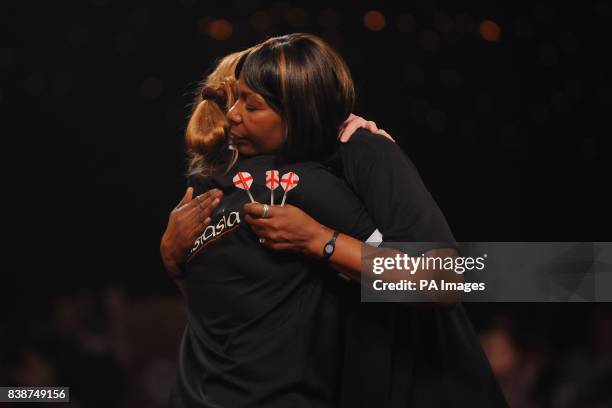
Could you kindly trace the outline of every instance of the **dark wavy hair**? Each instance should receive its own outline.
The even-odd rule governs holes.
[[[340,126],[353,109],[355,101],[355,92],[350,72],[345,62],[333,48],[314,35],[302,33],[295,33],[269,39],[262,43],[253,47],[251,51],[241,57],[236,66],[235,77],[243,80],[251,88],[262,96],[266,101],[283,119],[284,129],[284,141],[280,157],[284,161],[323,161],[331,156],[337,148],[337,137]]]

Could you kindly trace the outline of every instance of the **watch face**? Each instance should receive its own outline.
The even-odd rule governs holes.
[[[328,253],[328,254],[333,252],[334,248],[334,246],[330,244],[327,244],[325,247],[325,252]]]

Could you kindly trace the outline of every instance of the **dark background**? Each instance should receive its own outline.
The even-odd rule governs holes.
[[[90,327],[109,326],[108,298],[130,305],[162,299],[178,299],[177,291],[163,270],[158,249],[169,212],[183,195],[185,162],[182,138],[195,85],[220,57],[276,34],[305,31],[320,35],[341,51],[352,71],[359,95],[355,113],[372,120],[391,133],[417,166],[425,182],[445,214],[458,241],[610,241],[609,139],[612,134],[612,85],[609,60],[612,1],[562,2],[429,1],[393,2],[356,1],[296,3],[236,0],[213,2],[178,0],[163,2],[92,0],[79,2],[4,2],[0,15],[0,110],[2,114],[2,200],[4,208],[2,266],[3,341],[13,368],[23,363],[24,344],[45,344],[64,300],[68,309],[85,304],[107,311]],[[608,310],[594,304],[474,305],[467,306],[478,331],[502,330],[522,352],[535,345],[565,353],[589,343],[591,322],[603,313],[602,325],[612,324]],[[554,392],[544,388],[541,404],[552,403]],[[365,17],[372,9],[384,15],[384,27],[375,16]],[[174,356],[176,344],[170,341],[167,355]]]

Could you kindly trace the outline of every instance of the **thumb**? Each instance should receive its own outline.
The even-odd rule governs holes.
[[[188,187],[184,195],[181,200],[177,206],[178,207],[179,207],[191,201],[193,196],[193,187]]]

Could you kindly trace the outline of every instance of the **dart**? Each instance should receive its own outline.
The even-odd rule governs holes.
[[[296,187],[299,181],[299,177],[296,173],[292,172],[288,172],[283,175],[280,182],[281,186],[284,190],[283,200],[282,198],[281,206],[284,206],[286,199],[288,191],[289,191]]]
[[[236,187],[244,190],[247,192],[252,203],[255,203],[255,201],[249,190],[253,181],[251,174],[247,172],[238,172],[233,178],[233,182]]]
[[[274,191],[279,185],[279,172],[276,170],[269,170],[267,171],[266,172],[266,187],[270,189],[271,191],[271,205],[274,205]]]

